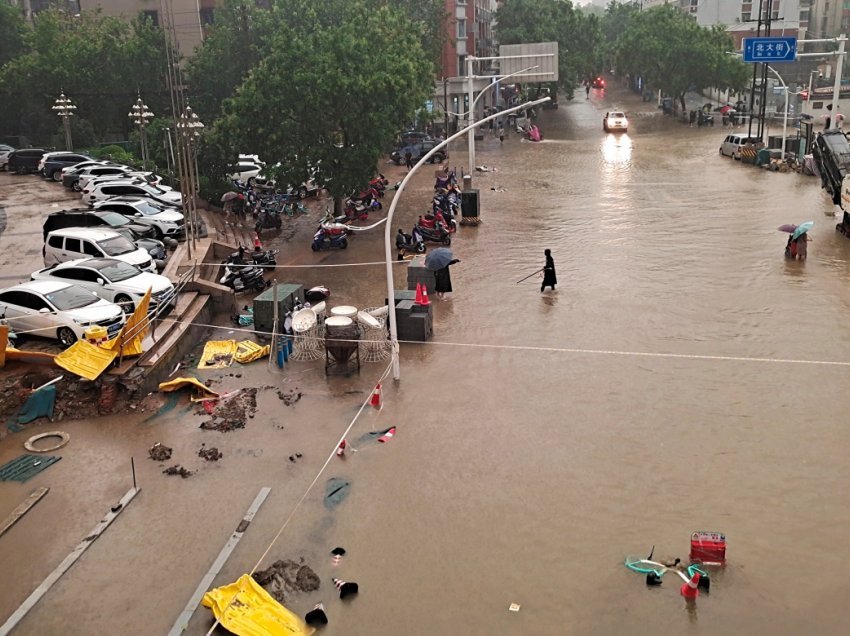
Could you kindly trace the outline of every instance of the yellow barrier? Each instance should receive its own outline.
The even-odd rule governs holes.
[[[261,345],[249,340],[238,342],[234,359],[241,364],[246,364],[268,356],[271,348],[270,345]]]
[[[210,590],[204,596],[202,602],[204,606],[211,609],[215,617],[225,629],[239,636],[311,636],[316,630],[306,625],[301,618],[275,600],[248,574],[244,574],[234,583]]]

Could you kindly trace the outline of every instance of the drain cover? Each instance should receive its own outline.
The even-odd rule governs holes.
[[[46,468],[62,458],[58,456],[48,456],[32,455],[24,454],[0,467],[0,481],[17,481],[22,483],[27,481]]]

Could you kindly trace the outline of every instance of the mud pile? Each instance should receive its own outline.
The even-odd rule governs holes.
[[[217,461],[223,457],[223,454],[215,447],[210,447],[208,448],[202,445],[201,449],[198,452],[198,456],[208,461]]]
[[[258,388],[250,387],[241,390],[238,394],[215,408],[209,419],[201,423],[200,428],[207,430],[216,430],[222,432],[226,432],[245,427],[247,419],[253,418],[257,408],[256,396]]]
[[[320,579],[312,569],[305,563],[302,557],[299,562],[288,560],[277,560],[269,567],[254,573],[253,578],[262,586],[278,601],[282,603],[286,602],[291,596],[300,592],[311,592],[320,588]]]
[[[175,465],[165,469],[162,474],[171,475],[178,475],[185,479],[192,475],[194,471],[191,471],[179,465]]]
[[[166,461],[171,458],[173,449],[169,447],[165,446],[160,443],[157,443],[149,449],[149,456],[152,460],[160,462]]]

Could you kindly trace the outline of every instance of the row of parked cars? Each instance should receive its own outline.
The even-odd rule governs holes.
[[[179,208],[181,194],[161,184],[161,178],[151,173],[138,172],[131,167],[95,159],[79,153],[27,149],[7,152],[0,145],[0,167],[21,174],[36,173],[79,193],[88,206],[49,213],[43,223],[43,255],[45,267],[32,273],[29,280],[0,291],[0,318],[15,332],[55,339],[67,347],[83,337],[87,329],[96,325],[104,327],[109,338],[114,337],[150,288],[152,308],[170,309],[176,302],[174,286],[167,277],[157,274],[167,255],[163,241],[183,238],[184,220]]]

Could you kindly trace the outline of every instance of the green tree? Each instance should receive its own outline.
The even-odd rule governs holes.
[[[26,52],[0,67],[0,100],[6,115],[0,122],[0,132],[9,135],[21,134],[42,139],[51,138],[58,119],[50,108],[62,90],[76,104],[78,116],[90,120],[98,137],[102,137],[108,132],[128,132],[130,125],[127,114],[139,90],[155,112],[162,112],[169,102],[164,80],[165,62],[163,33],[147,20],[139,19],[129,23],[119,18],[102,16],[93,12],[84,12],[78,17],[54,10],[39,12],[32,28],[25,33]]]
[[[497,33],[500,44],[513,44],[558,41],[558,56],[559,84],[570,98],[580,77],[594,73],[598,68],[597,52],[600,35],[598,19],[593,15],[589,15],[577,10],[569,0],[506,0],[497,12]]]
[[[421,33],[420,42],[430,61],[436,66],[440,60],[443,45],[448,37],[445,31],[447,12],[444,0],[385,0],[385,4],[391,7],[396,7],[404,11],[417,26]]]
[[[600,21],[601,38],[600,40],[599,55],[605,61],[605,66],[610,67],[616,65],[617,47],[618,40],[628,31],[631,19],[641,11],[638,2],[620,2],[615,0],[608,4]]]
[[[26,29],[23,14],[20,8],[4,3],[0,3],[0,67],[25,52],[25,37]]]
[[[730,54],[733,49],[731,37],[720,27],[708,28],[699,26],[694,20],[675,7],[663,4],[638,13],[630,18],[628,27],[616,41],[617,68],[624,73],[642,75],[647,83],[678,99],[682,109],[685,109],[685,95],[688,90],[700,90],[707,87],[730,88],[741,88],[746,81],[746,69],[742,62]]]
[[[421,46],[421,33],[403,12],[378,0],[279,0],[273,8],[289,18],[277,23],[269,52],[225,105],[223,117],[215,123],[207,142],[211,154],[223,159],[249,149],[270,162],[282,162],[269,170],[280,183],[301,183],[311,169],[319,168],[319,179],[339,202],[372,176],[378,160],[400,126],[429,98],[433,89],[433,68]]]

